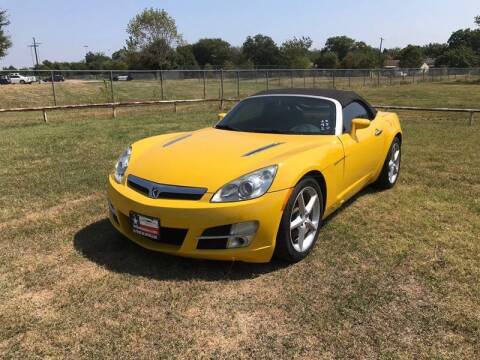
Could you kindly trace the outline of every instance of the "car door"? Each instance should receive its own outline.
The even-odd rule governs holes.
[[[343,133],[340,137],[344,148],[345,157],[344,161],[343,192],[344,198],[348,198],[359,190],[370,181],[373,174],[377,168],[379,163],[383,146],[384,138],[383,130],[375,117],[365,105],[360,102],[356,101],[348,105],[343,110]],[[364,129],[359,129],[353,134],[351,133],[352,125],[352,120],[357,118],[366,119],[370,120],[370,125]]]

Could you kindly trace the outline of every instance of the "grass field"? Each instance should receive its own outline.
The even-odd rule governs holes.
[[[436,77],[434,83],[428,75],[423,81],[421,76],[404,78],[376,77],[335,77],[335,84],[330,77],[315,77],[310,76],[290,78],[289,74],[285,73],[281,76],[271,77],[268,81],[268,89],[293,87],[300,88],[307,87],[330,88],[334,85],[340,89],[352,88],[361,91],[379,93],[377,84],[384,88],[392,87],[398,89],[405,88],[413,90],[412,81],[422,89],[430,88],[437,89],[439,84],[461,85],[465,83],[478,81],[478,75],[451,77]],[[218,74],[206,78],[205,87],[205,94],[202,73],[198,72],[199,79],[175,80],[170,79],[163,82],[163,99],[161,84],[159,80],[138,79],[127,82],[113,82],[113,98],[117,101],[128,101],[174,99],[199,99],[205,97],[211,99],[219,99],[221,94],[221,82]],[[56,105],[112,102],[112,92],[110,80],[97,80],[71,80],[55,83]],[[29,85],[12,85],[0,86],[0,108],[26,107],[37,106],[49,106],[54,105],[54,100],[52,84],[43,82]],[[224,84],[224,97],[229,98],[243,97],[267,89],[267,82],[265,78],[260,76],[254,81],[251,73],[248,78],[240,76],[238,87],[236,76],[231,73],[225,73]]]
[[[49,124],[42,124],[36,114],[0,115],[0,356],[7,358],[53,357],[208,358],[459,358],[480,358],[480,171],[479,118],[472,128],[464,115],[402,113],[404,132],[402,172],[396,188],[380,193],[368,188],[327,220],[313,253],[304,261],[290,266],[277,262],[261,265],[188,260],[147,252],[118,235],[106,221],[105,182],[116,158],[128,143],[149,135],[204,127],[214,123],[217,110],[210,105],[192,108],[180,108],[178,113],[156,108],[120,109],[118,119],[110,120],[108,111],[52,113]],[[371,102],[404,105],[447,106],[474,106],[480,102],[480,86],[460,84],[423,84],[360,90]]]

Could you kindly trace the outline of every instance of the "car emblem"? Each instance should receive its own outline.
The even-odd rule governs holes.
[[[160,197],[161,193],[161,189],[157,187],[153,187],[150,194],[152,198],[158,199]]]

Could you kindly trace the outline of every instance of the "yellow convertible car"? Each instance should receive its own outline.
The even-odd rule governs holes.
[[[253,262],[268,262],[273,256],[293,262],[301,260],[313,249],[323,220],[352,196],[371,183],[382,188],[392,188],[398,179],[401,153],[402,133],[398,116],[394,113],[376,111],[369,103],[353,92],[347,91],[312,89],[287,89],[266,91],[242,100],[213,127],[189,132],[160,135],[141,140],[128,147],[120,157],[108,182],[109,217],[114,227],[127,237],[145,248],[175,255],[199,258]]]

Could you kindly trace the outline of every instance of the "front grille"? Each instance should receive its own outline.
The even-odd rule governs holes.
[[[221,225],[223,226],[219,226],[206,229],[202,234],[201,237],[214,236],[224,236],[228,237],[229,236],[232,225]]]
[[[133,175],[129,175],[127,181],[128,186],[138,192],[153,199],[169,199],[192,200],[199,200],[207,192],[206,188],[180,186],[161,184],[140,178]]]
[[[197,245],[197,249],[202,250],[208,250],[206,249],[215,250],[226,249],[227,247],[228,238],[226,237],[224,238],[200,238],[198,241]]]
[[[160,232],[160,240],[152,240],[159,243],[161,243],[173,245],[180,246],[182,245],[188,231],[188,229],[172,228],[165,227],[161,227]]]
[[[207,229],[203,231],[202,235],[198,238],[197,249],[205,250],[208,249],[226,249],[227,247],[228,238],[229,238],[232,225],[221,225],[223,226],[212,227]]]

